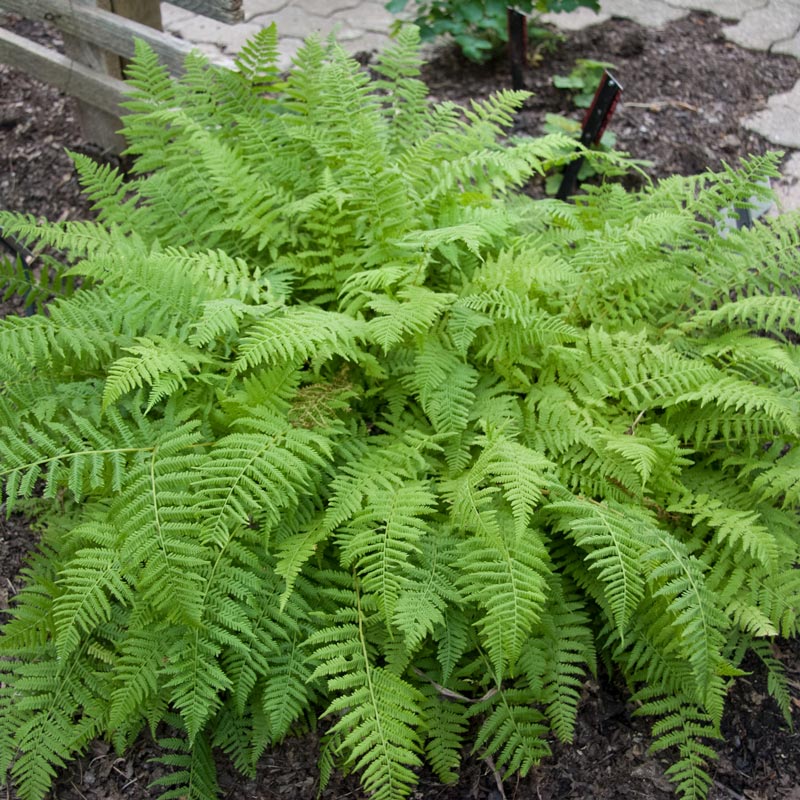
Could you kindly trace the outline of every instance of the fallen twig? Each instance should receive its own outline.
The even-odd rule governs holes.
[[[481,697],[476,699],[471,698],[442,686],[433,680],[420,669],[414,667],[413,670],[418,676],[423,678],[429,682],[443,697],[453,700],[458,700],[472,704],[482,702],[489,699],[499,691],[496,687],[489,690]]]
[[[484,760],[491,770],[495,780],[498,791],[503,800],[507,800],[503,785],[502,779],[497,769],[493,760],[490,756],[486,756]]]
[[[733,790],[729,787],[723,784],[716,780],[712,781],[716,787],[720,790],[725,792],[734,800],[747,800],[747,798]]]
[[[676,108],[691,111],[696,113],[700,113],[700,108],[684,101],[673,99],[668,99],[660,101],[653,101],[645,103],[633,102],[624,102],[624,107],[639,108],[643,108],[653,112],[659,112],[667,108]]]

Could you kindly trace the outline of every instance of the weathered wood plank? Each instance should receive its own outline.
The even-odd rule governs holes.
[[[120,102],[124,99],[125,83],[110,76],[101,74],[76,61],[0,27],[0,62],[4,62],[62,90],[115,116],[120,114]]]
[[[84,135],[89,141],[112,153],[121,153],[125,146],[124,140],[118,133],[121,127],[121,122],[117,116],[79,99],[77,105],[78,118]],[[119,56],[94,44],[80,36],[63,32],[64,52],[67,57],[102,74],[118,79],[122,79],[122,64]],[[91,4],[107,12],[111,11],[111,0],[92,0]],[[84,4],[79,0],[79,6]]]
[[[86,41],[129,59],[134,56],[134,37],[141,39],[149,45],[158,56],[161,62],[175,75],[181,72],[184,59],[191,49],[189,44],[139,21],[133,20],[92,5],[73,3],[68,0],[0,0],[1,7],[30,19],[49,21],[66,34]],[[160,25],[160,7],[157,21]]]
[[[244,21],[244,14],[242,0],[168,0],[173,4],[190,11],[229,24],[234,24]]]

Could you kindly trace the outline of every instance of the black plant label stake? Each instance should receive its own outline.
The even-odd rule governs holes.
[[[581,134],[579,140],[584,147],[589,147],[599,142],[614,112],[622,91],[622,87],[616,79],[608,71],[604,71],[601,81],[595,93],[592,103],[583,119]],[[574,191],[579,171],[584,160],[582,156],[571,162],[566,166],[560,186],[556,196],[559,200],[566,200]]]
[[[507,10],[508,28],[509,54],[511,67],[512,89],[517,90],[525,90],[524,74],[527,61],[527,16],[509,6]]]

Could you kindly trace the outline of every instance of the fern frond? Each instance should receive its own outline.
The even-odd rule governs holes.
[[[379,800],[391,800],[408,796],[416,779],[412,769],[421,763],[417,754],[421,749],[416,729],[420,724],[422,698],[419,692],[402,679],[385,669],[372,664],[365,633],[363,613],[359,604],[354,623],[324,629],[307,640],[310,646],[318,646],[314,657],[319,663],[311,678],[327,678],[328,690],[337,693],[325,713],[341,715],[331,731],[341,739],[340,749],[345,752],[348,764],[361,773],[362,785]]]
[[[428,738],[425,744],[425,754],[437,778],[443,783],[450,784],[457,782],[461,760],[461,753],[468,726],[468,708],[456,702],[444,698],[431,689],[426,695],[422,710],[425,727],[428,732]]]
[[[412,286],[402,289],[398,294],[400,301],[383,295],[377,296],[369,302],[369,307],[379,315],[375,317],[367,323],[368,336],[387,352],[403,340],[404,336],[409,333],[422,333],[431,329],[437,320],[454,300],[454,295],[436,293],[425,288]]]
[[[370,509],[358,513],[336,536],[341,549],[341,564],[346,569],[355,568],[361,579],[363,590],[375,595],[379,609],[387,622],[393,618],[400,593],[408,586],[411,564],[420,551],[421,541],[429,532],[429,524],[425,518],[430,516],[435,508],[436,497],[425,483],[408,481],[395,490],[371,492],[367,495]]]
[[[513,670],[532,628],[541,619],[541,612],[546,600],[546,591],[549,568],[547,554],[538,530],[529,529],[525,536],[515,539],[504,534],[478,535],[461,542],[458,564],[460,572],[458,586],[464,598],[482,608],[482,614],[476,624],[489,655],[495,674],[499,677]]]
[[[701,740],[720,739],[718,723],[713,722],[710,716],[692,703],[688,698],[677,696],[662,696],[657,689],[642,689],[634,696],[642,705],[637,709],[636,714],[662,717],[653,726],[654,742],[651,746],[651,751],[655,752],[674,746],[678,748],[679,760],[665,770],[668,777],[674,784],[684,800],[703,800],[713,780],[707,771],[707,762],[717,758],[716,752]]]
[[[263,91],[276,82],[278,75],[277,61],[279,53],[278,44],[278,34],[276,24],[272,23],[262,28],[252,37],[245,44],[239,51],[235,60],[235,64],[238,71],[249,83],[252,88],[259,92]]]
[[[220,439],[212,450],[192,487],[199,497],[197,505],[203,516],[203,529],[210,540],[220,540],[238,527],[246,525],[258,515],[268,531],[278,522],[281,510],[298,503],[300,491],[311,483],[313,473],[325,465],[328,448],[327,441],[314,432],[293,427],[278,417],[267,416],[263,418],[239,419],[235,425],[236,431]]]
[[[163,737],[158,740],[159,744],[164,750],[173,752],[154,758],[156,762],[174,769],[151,782],[149,787],[170,787],[158,795],[158,800],[206,800],[219,796],[216,768],[210,743],[205,735],[196,737],[191,744],[181,737]]]
[[[41,313],[46,303],[56,297],[65,298],[71,296],[75,290],[75,281],[72,275],[68,274],[64,266],[52,260],[43,259],[42,267],[37,271],[32,270],[26,259],[19,256],[12,258],[0,255],[0,299],[6,301],[13,297],[22,298],[26,309],[32,308]]]
[[[79,647],[82,639],[104,622],[110,621],[113,601],[128,606],[132,601],[131,587],[122,578],[116,550],[111,547],[103,548],[83,548],[74,555],[69,566],[62,571],[59,577],[61,591],[54,604],[55,642],[59,657],[65,659]],[[110,545],[113,541],[113,532],[105,531],[105,537]]]
[[[520,656],[520,666],[533,693],[545,707],[550,727],[561,742],[572,742],[587,668],[593,672],[596,668],[594,638],[584,604],[580,599],[566,597],[557,582],[551,581],[552,595],[539,623],[534,629]]]
[[[118,359],[110,365],[103,393],[103,407],[105,408],[118,401],[121,396],[146,384],[150,385],[151,389],[148,400],[147,411],[151,410],[157,403],[179,389],[186,389],[186,381],[194,370],[205,364],[209,363],[210,359],[196,348],[171,341],[139,337],[136,345],[124,348],[124,351],[133,354]]]
[[[171,701],[180,714],[192,746],[197,742],[203,727],[221,705],[223,693],[231,688],[231,683],[217,662],[222,648],[199,630],[188,630],[185,635],[177,639],[167,654],[167,664],[164,668],[164,675],[169,678],[164,687],[169,689]]]
[[[602,504],[578,498],[573,500],[550,502],[547,507],[548,514],[552,511],[556,515],[554,523],[557,528],[568,532],[585,554],[584,558],[590,570],[595,571],[603,587],[602,596],[595,599],[602,605],[607,605],[620,636],[624,640],[629,621],[643,600],[646,576],[642,572],[642,560],[658,540],[652,521],[645,515],[623,505],[609,501]]]
[[[419,542],[418,565],[413,566],[406,586],[400,594],[396,603],[392,622],[403,634],[408,652],[413,653],[418,649],[427,635],[432,634],[440,626],[446,626],[446,616],[448,605],[461,603],[461,596],[456,587],[457,577],[452,566],[455,560],[456,540],[439,530],[435,537],[425,537]]]
[[[92,670],[77,651],[64,662],[49,651],[47,657],[38,661],[15,666],[14,689],[25,696],[24,717],[17,720],[18,726],[14,733],[14,745],[18,752],[11,768],[11,774],[22,800],[42,800],[56,774],[56,769],[65,766],[67,759],[87,745],[102,728],[105,703],[94,695]]]
[[[109,484],[117,491],[122,485],[125,468],[141,454],[149,452],[153,448],[133,435],[129,446],[116,447],[108,432],[93,424],[89,419],[71,413],[68,422],[41,423],[37,429],[30,423],[21,423],[19,432],[5,429],[0,440],[0,452],[6,465],[0,472],[0,480],[4,481],[7,501],[10,510],[18,497],[29,497],[39,479],[44,478],[44,497],[54,498],[60,489],[68,489],[77,500]],[[120,431],[126,426],[122,422]]]
[[[148,708],[160,690],[161,682],[160,674],[167,655],[167,643],[175,632],[168,624],[151,622],[147,628],[132,631],[121,644],[119,654],[113,670],[113,687],[110,700],[108,724],[110,729],[115,730],[127,724],[144,709]]]
[[[701,565],[674,536],[664,533],[654,547],[644,555],[643,562],[654,565],[648,570],[647,579],[656,597],[663,597],[669,604],[669,612],[674,616],[673,627],[680,632],[679,647],[692,668],[696,682],[698,705],[707,709],[714,719],[719,720],[722,714],[723,674],[726,668],[722,653],[724,635],[728,622],[717,601],[706,585]]]
[[[208,562],[209,554],[198,540],[194,506],[197,498],[191,488],[204,457],[195,452],[199,437],[196,425],[191,423],[166,433],[128,472],[121,488],[109,510],[109,522],[118,528],[120,539],[119,559],[141,597],[167,619],[180,622],[197,621],[202,603],[202,577],[199,570]]]
[[[552,753],[545,737],[548,730],[543,714],[530,704],[527,693],[520,689],[501,689],[493,697],[474,704],[467,713],[470,718],[489,712],[489,716],[482,723],[475,744],[475,750],[481,750],[494,759],[496,767],[505,777],[516,772],[524,776],[545,757]]]
[[[793,705],[789,682],[784,664],[775,655],[771,642],[763,639],[751,639],[748,646],[757,656],[767,670],[767,690],[776,702],[788,727],[793,729],[792,709]]]
[[[356,361],[359,356],[358,341],[364,334],[363,325],[350,317],[313,307],[292,306],[281,313],[255,321],[245,332],[241,340],[234,369],[239,373],[263,364],[270,366],[301,362],[313,356],[321,360],[337,355]]]

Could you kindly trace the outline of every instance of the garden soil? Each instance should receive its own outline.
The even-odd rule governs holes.
[[[719,18],[695,14],[659,30],[646,29],[621,19],[565,36],[551,53],[541,40],[531,40],[532,65],[526,76],[527,88],[534,92],[517,119],[516,132],[538,136],[546,112],[565,113],[579,120],[569,95],[552,87],[552,75],[569,73],[578,57],[612,62],[625,92],[610,128],[617,134],[618,147],[652,163],[647,172],[656,178],[674,174],[691,174],[769,149],[769,143],[741,126],[738,120],[764,107],[768,96],[789,90],[800,77],[800,66],[796,60],[745,51],[724,39]],[[568,745],[553,742],[553,754],[524,779],[511,778],[501,787],[491,763],[465,752],[461,780],[454,786],[442,786],[426,771],[412,797],[416,800],[644,800],[667,800],[674,796],[665,775],[672,753],[648,754],[648,722],[636,716],[624,686],[601,672],[596,679],[587,680],[574,742]],[[92,212],[80,195],[66,148],[104,159],[104,155],[81,138],[73,100],[0,64],[0,206],[55,220],[84,218]],[[718,745],[719,759],[712,767],[711,800],[800,800],[800,735],[788,727],[766,690],[766,678],[756,663],[746,662],[749,673],[732,690],[722,728],[727,741]],[[60,772],[50,800],[143,800],[160,794],[147,786],[166,769],[153,761],[159,751],[146,734],[121,757],[103,741],[94,742],[84,756]],[[316,796],[319,731],[311,731],[264,755],[255,780],[243,779],[220,756],[219,771],[224,797],[234,800],[313,800]],[[510,85],[508,66],[504,58],[482,66],[471,65],[452,52],[443,50],[424,70],[434,98],[465,102]],[[23,518],[0,519],[0,615],[21,586],[19,571],[37,536]],[[800,724],[800,642],[778,642],[774,647],[788,668],[796,726]],[[7,28],[45,43],[59,45],[57,34],[38,24],[6,17]],[[362,799],[356,780],[335,778],[322,795],[325,800]],[[0,304],[0,315],[19,312],[18,302]],[[8,800],[15,798],[11,787],[0,792]],[[532,185],[529,190],[537,195],[543,188]]]

